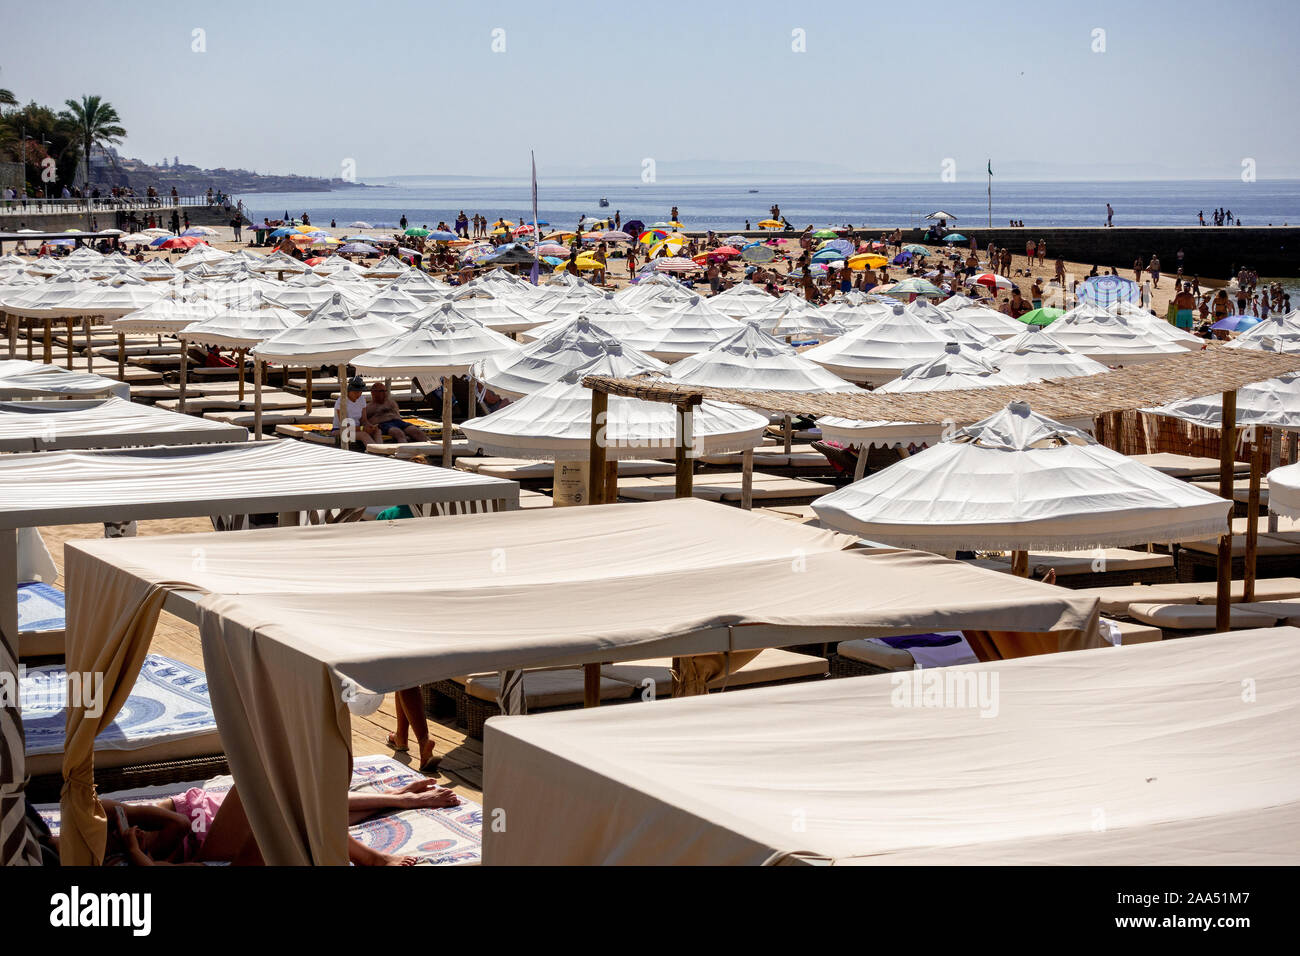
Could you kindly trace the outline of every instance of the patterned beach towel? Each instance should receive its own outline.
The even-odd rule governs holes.
[[[63,630],[65,626],[65,594],[57,588],[43,582],[29,582],[18,585],[18,627],[21,632],[42,632]]]

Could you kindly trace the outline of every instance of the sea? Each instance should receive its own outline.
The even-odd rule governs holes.
[[[592,219],[620,212],[622,221],[666,222],[674,206],[688,229],[737,230],[767,218],[774,203],[795,227],[845,225],[886,228],[916,226],[930,213],[941,209],[954,215],[956,227],[988,225],[989,201],[986,183],[715,182],[680,180],[660,182],[541,179],[538,184],[539,217],[552,225],[571,227],[583,216]],[[1105,225],[1107,201],[1113,206],[1115,226],[1196,226],[1198,212],[1224,207],[1245,225],[1300,224],[1300,180],[1239,181],[1235,180],[1115,182],[1003,183],[993,179],[991,223],[1005,226],[1011,219],[1023,220],[1028,228],[1058,226],[1092,227]],[[441,177],[403,178],[325,192],[242,194],[253,221],[310,215],[312,223],[365,221],[378,228],[396,225],[404,214],[411,225],[435,226],[439,221],[452,222],[459,211],[516,221],[532,219],[530,183],[525,180]]]

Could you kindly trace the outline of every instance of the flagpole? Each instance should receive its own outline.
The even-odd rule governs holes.
[[[991,181],[992,177],[991,166],[991,160],[990,158],[988,165],[988,228],[991,228]]]
[[[532,170],[532,201],[534,221],[534,263],[531,276],[532,282],[535,286],[539,285],[540,267],[540,256],[538,251],[540,246],[540,236],[537,197],[537,188],[535,154],[530,149],[530,158]]]

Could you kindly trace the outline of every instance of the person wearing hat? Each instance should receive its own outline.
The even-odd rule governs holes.
[[[336,429],[340,427],[340,409],[346,396],[346,413],[344,417],[346,421],[351,423],[355,430],[355,440],[377,444],[382,440],[375,429],[366,427],[364,414],[366,406],[362,399],[365,388],[364,380],[359,376],[355,376],[348,381],[346,395],[339,398],[334,407],[334,420]]]
[[[367,430],[378,434],[380,442],[387,435],[396,443],[429,441],[428,435],[417,426],[406,423],[401,417],[400,410],[384,382],[378,381],[371,386],[371,399],[364,409],[363,417]]]

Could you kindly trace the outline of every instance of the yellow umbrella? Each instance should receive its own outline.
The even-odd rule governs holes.
[[[650,246],[647,254],[649,258],[653,258],[664,253],[673,254],[682,248],[686,242],[686,237],[674,234],[669,236]]]
[[[850,269],[856,270],[873,269],[881,267],[887,264],[889,260],[885,257],[874,253],[861,253],[849,257],[846,262]]]
[[[512,227],[517,224],[508,220],[500,219],[494,223],[493,222],[494,227]]]
[[[571,231],[558,230],[543,237],[544,240],[562,240],[565,238],[574,236],[577,234]]]
[[[579,255],[575,261],[577,268],[582,271],[592,271],[606,269],[606,265],[602,263],[591,255]],[[554,270],[556,272],[564,271],[567,267],[567,260],[557,265]]]
[[[503,227],[492,230],[492,235],[500,235],[507,234],[510,230],[506,228]]]
[[[767,219],[768,220],[763,220],[758,223],[758,227],[761,228],[774,229],[783,228],[783,223],[777,220]]]
[[[299,233],[306,234],[315,232],[320,231],[318,227],[306,226],[300,226],[296,228]]]

